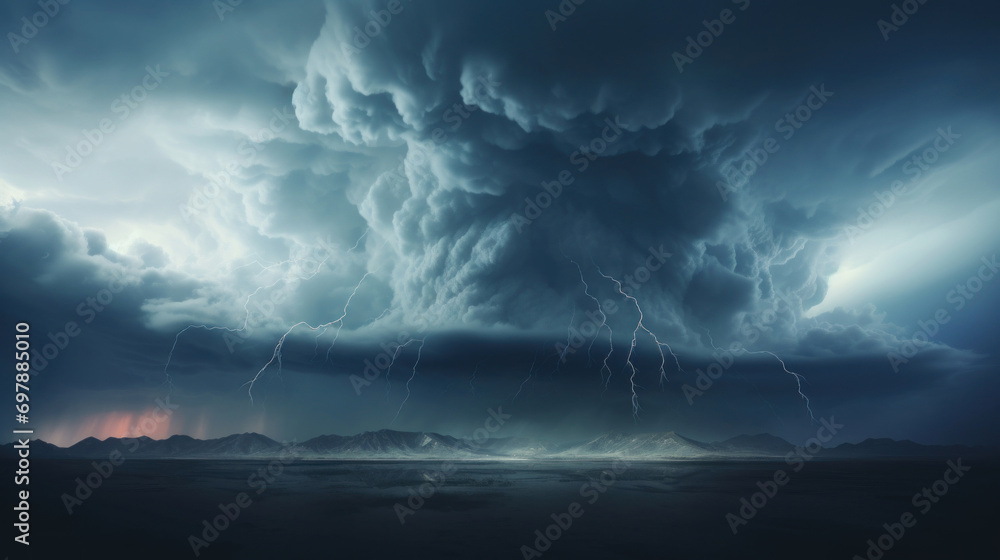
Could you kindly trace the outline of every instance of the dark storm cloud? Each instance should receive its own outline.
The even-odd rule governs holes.
[[[596,306],[584,293],[580,273],[599,301],[617,300],[621,311],[608,315],[618,349],[626,347],[639,313],[598,271],[620,278],[641,303],[645,324],[678,352],[689,372],[710,363],[709,332],[717,344],[778,351],[815,372],[817,403],[831,410],[861,400],[879,403],[935,392],[953,370],[980,371],[988,348],[953,348],[935,340],[921,354],[919,382],[889,383],[886,356],[913,332],[871,304],[811,311],[829,298],[832,278],[857,246],[844,232],[895,180],[914,181],[906,162],[931,150],[935,160],[918,178],[960,184],[949,198],[939,186],[894,199],[882,223],[909,226],[884,237],[912,235],[936,211],[958,218],[996,201],[995,186],[966,178],[989,164],[997,118],[997,63],[991,8],[975,2],[928,3],[886,41],[876,22],[890,17],[892,6],[860,1],[829,3],[739,1],[697,5],[586,1],[563,21],[545,17],[555,2],[418,2],[368,1],[239,6],[220,21],[210,7],[71,5],[16,54],[0,57],[0,78],[10,120],[33,158],[10,157],[8,183],[39,196],[26,204],[70,214],[76,196],[90,213],[70,219],[26,208],[5,213],[0,258],[18,273],[4,279],[3,294],[23,294],[3,314],[34,317],[43,330],[53,329],[115,271],[128,285],[91,331],[86,353],[122,363],[81,374],[98,387],[119,384],[115,371],[159,372],[177,331],[190,324],[256,327],[237,341],[198,328],[179,339],[177,377],[208,391],[239,385],[272,356],[277,337],[299,320],[315,325],[335,320],[355,291],[330,375],[313,360],[317,332],[298,328],[283,355],[288,368],[331,391],[354,393],[348,380],[398,329],[430,324],[419,381],[445,394],[465,383],[471,365],[488,357],[486,394],[510,398],[537,354],[547,370],[577,373],[545,376],[552,407],[531,422],[538,427],[575,415],[594,396],[582,378],[598,372],[579,356],[555,369],[554,344]],[[93,127],[152,63],[171,74],[138,113],[153,137],[133,146],[107,145],[60,185],[47,169],[82,127]],[[652,400],[646,414],[661,424],[682,424],[687,404],[676,387]],[[150,227],[110,250],[106,233],[76,223],[113,224],[122,214]],[[455,426],[427,410],[436,393],[432,389],[410,401],[403,422]],[[729,429],[739,415],[720,404],[695,415],[706,431]],[[785,373],[773,381],[755,380],[762,391],[800,405]],[[118,153],[159,171],[133,187],[135,171],[104,160]],[[338,402],[360,418],[349,425],[368,428],[384,417],[341,395]],[[638,347],[646,387],[655,384],[656,351],[644,337]],[[628,412],[628,386],[615,385],[606,415]],[[23,2],[2,7],[5,21],[16,21],[33,7]],[[752,373],[775,364],[756,355],[739,366]],[[713,29],[719,32],[697,50],[687,41]],[[149,202],[122,207],[136,191]],[[989,232],[973,238],[986,250]],[[828,364],[853,363],[846,373]],[[905,282],[926,285],[917,273]]]
[[[904,109],[893,99],[934,82],[946,44],[929,47],[916,38],[887,46],[873,24],[882,12],[867,5],[815,8],[799,5],[751,6],[682,74],[668,60],[711,11],[625,4],[581,6],[554,34],[533,4],[406,7],[374,39],[359,35],[368,12],[350,4],[330,3],[332,17],[313,47],[304,84],[309,95],[295,97],[303,127],[333,133],[365,146],[406,145],[410,150],[406,168],[409,190],[385,180],[375,184],[362,207],[376,231],[405,239],[394,283],[404,307],[441,309],[488,324],[498,321],[524,326],[545,323],[545,316],[518,307],[531,291],[562,305],[569,287],[523,255],[540,254],[539,260],[559,262],[556,246],[564,243],[583,255],[611,247],[668,244],[682,273],[658,277],[651,304],[673,309],[683,304],[691,319],[717,325],[752,310],[759,299],[771,299],[776,280],[811,306],[824,298],[825,278],[834,270],[824,259],[825,242],[838,235],[857,202],[840,203],[859,180],[832,166],[824,168],[846,184],[832,197],[826,184],[801,175],[775,194],[762,165],[759,197],[741,193],[727,204],[718,197],[719,167],[767,136],[785,139],[771,128],[777,124],[810,150],[870,123],[869,106],[876,105],[895,123]],[[812,126],[822,131],[822,137],[777,122],[800,103],[812,102],[814,87],[828,87],[840,107],[818,109]],[[574,180],[531,226],[510,219],[565,168]],[[571,160],[573,151],[600,135],[606,118],[619,119],[622,135],[582,172]],[[738,252],[755,264],[728,272],[698,246],[709,240],[721,242],[711,250]],[[854,169],[850,159],[877,157],[877,150],[853,144],[839,146],[837,168]],[[986,32],[964,14],[959,18],[944,17],[944,29],[972,37]],[[896,92],[871,90],[885,75],[885,65],[906,77],[906,89]],[[961,47],[959,56],[972,59],[962,79],[980,81],[979,56]],[[895,129],[895,141],[884,138],[883,165],[909,131]],[[953,102],[985,105],[979,93],[951,91]],[[478,106],[466,119],[457,116],[452,104],[461,101]],[[604,261],[606,267],[618,275],[632,263]]]

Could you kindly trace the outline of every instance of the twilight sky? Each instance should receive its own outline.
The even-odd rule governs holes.
[[[997,430],[1000,201],[1000,56],[995,7],[977,1],[871,2],[716,1],[707,3],[606,1],[462,2],[391,0],[227,3],[69,3],[49,18],[34,1],[6,2],[0,8],[7,44],[0,48],[0,327],[29,321],[36,351],[31,408],[38,437],[64,446],[87,436],[190,434],[202,438],[254,430],[282,440],[393,427],[469,436],[499,405],[511,418],[500,433],[566,440],[613,430],[667,431],[709,440],[767,431],[796,441],[815,433],[799,384],[816,416],[844,423],[843,441],[889,436],[929,443],[1000,443]]]

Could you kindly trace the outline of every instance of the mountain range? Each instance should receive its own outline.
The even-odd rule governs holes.
[[[487,459],[597,459],[620,457],[641,460],[721,459],[755,459],[780,458],[793,451],[794,445],[781,438],[767,434],[743,435],[719,442],[709,443],[697,441],[672,432],[639,434],[609,433],[577,444],[559,445],[524,437],[489,438],[482,441],[463,439],[431,432],[405,432],[385,429],[351,436],[323,435],[301,442],[279,442],[258,433],[235,434],[217,439],[200,440],[184,435],[175,435],[161,441],[143,437],[135,439],[108,438],[104,440],[89,437],[65,449],[40,440],[31,441],[31,455],[44,458],[106,458],[116,450],[124,456],[146,458],[259,459],[291,455],[303,459],[445,459],[464,460]],[[830,458],[904,458],[1000,455],[996,450],[981,447],[953,446],[926,446],[907,440],[869,439],[856,444],[846,443],[820,451],[817,455]],[[15,456],[14,442],[0,447],[0,456],[11,457]]]

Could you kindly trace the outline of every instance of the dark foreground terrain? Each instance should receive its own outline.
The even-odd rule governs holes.
[[[442,472],[441,462],[375,462],[293,461],[278,474],[250,479],[268,461],[127,460],[69,515],[60,495],[73,493],[79,479],[95,471],[88,460],[39,460],[32,463],[30,548],[34,558],[195,558],[188,536],[204,537],[205,521],[222,515],[218,504],[235,504],[242,491],[252,501],[199,553],[201,558],[487,559],[552,558],[578,559],[833,558],[867,557],[868,539],[876,540],[909,511],[916,523],[898,538],[883,537],[883,559],[997,558],[1000,550],[995,534],[1000,517],[1000,460],[962,459],[971,469],[954,483],[938,483],[947,494],[913,504],[913,496],[943,478],[948,460],[811,461],[798,472],[783,462],[635,462],[628,466],[606,462],[480,462],[459,464],[454,472]],[[788,474],[787,482],[733,536],[727,514],[740,515],[741,498],[751,499],[780,469]],[[557,537],[537,556],[521,546],[532,546],[545,530]],[[424,482],[424,502],[409,498]],[[569,528],[555,530],[552,513]],[[10,558],[22,557],[19,544]]]

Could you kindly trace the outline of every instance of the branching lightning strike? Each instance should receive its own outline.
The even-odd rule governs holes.
[[[389,400],[391,391],[391,385],[390,376],[391,370],[397,358],[404,348],[417,341],[421,342],[421,347],[423,343],[423,339],[412,338],[404,343],[397,346],[394,350],[390,362],[386,368],[386,373],[385,377],[386,383],[386,399]]]
[[[249,306],[251,299],[262,290],[269,289],[286,280],[285,278],[281,278],[268,285],[263,285],[258,287],[246,297],[243,307],[245,313],[243,325],[237,328],[218,326],[210,326],[202,324],[198,325],[193,324],[186,327],[177,333],[164,366],[164,373],[169,390],[173,390],[172,378],[168,371],[175,350],[182,334],[192,329],[202,329],[208,331],[224,331],[235,334],[246,333],[249,327],[249,322],[251,313]],[[329,257],[322,260],[312,272],[303,276],[297,277],[298,280],[308,280],[314,277],[321,269],[325,264]],[[265,268],[265,270],[294,261],[288,260]]]
[[[604,312],[600,302],[597,298],[589,292],[589,286],[585,279],[582,269],[578,263],[564,254],[569,261],[578,269],[580,280],[584,288],[584,294],[594,302],[601,317],[601,324],[597,326],[597,330],[593,338],[588,346],[588,365],[592,363],[592,348],[603,328],[607,328],[609,332],[608,339],[609,345],[609,349],[604,359],[600,370],[601,380],[605,385],[606,390],[607,384],[605,381],[604,371],[607,370],[609,382],[612,373],[610,368],[607,363],[613,350],[613,330],[607,322],[607,316]]]
[[[525,385],[532,377],[537,360],[537,351],[530,368],[529,369],[528,376],[523,380],[513,398],[512,403],[516,401],[516,399],[520,394]]]
[[[348,298],[341,316],[336,320],[314,327],[303,321],[294,324],[280,337],[271,358],[244,387],[248,387],[248,394],[252,406],[253,402],[252,390],[255,383],[271,364],[277,362],[279,374],[282,366],[282,356],[281,352],[286,339],[297,327],[305,325],[312,330],[319,330],[321,334],[334,325],[338,325],[337,334],[338,338],[351,301],[364,281],[372,272],[366,272],[359,281]],[[238,328],[202,325],[189,325],[177,333],[163,369],[167,383],[172,391],[173,386],[172,379],[168,370],[181,335],[191,329],[202,329],[210,331],[221,330],[236,334],[247,332],[249,327],[250,313],[249,304],[252,298],[263,290],[271,288],[286,279],[282,278],[270,284],[260,286],[246,297],[243,307],[245,314],[243,325]],[[290,259],[270,265],[265,265],[258,260],[235,268],[234,271],[255,264],[262,268],[261,273],[298,260]],[[296,278],[300,280],[308,280],[316,276],[331,257],[328,253],[311,273]],[[370,232],[367,228],[347,253],[353,252]]]
[[[611,280],[615,285],[619,294],[632,302],[640,314],[634,330],[626,360],[626,367],[631,370],[630,381],[632,392],[633,415],[637,420],[640,409],[637,391],[638,386],[634,380],[638,370],[632,360],[637,342],[638,333],[640,329],[649,335],[657,346],[657,350],[661,358],[659,369],[661,388],[664,382],[668,381],[665,370],[665,356],[663,352],[664,346],[674,358],[677,365],[678,371],[682,371],[677,355],[673,352],[669,345],[660,341],[653,332],[643,324],[644,316],[640,305],[637,299],[623,290],[621,282],[615,278],[606,274],[595,264],[599,274],[606,279]]]
[[[811,421],[815,423],[816,419],[813,412],[810,399],[802,390],[802,380],[805,380],[805,377],[798,373],[789,370],[783,360],[776,354],[770,351],[765,350],[755,351],[750,351],[744,347],[739,349],[748,354],[767,354],[775,358],[781,365],[783,370],[787,373],[791,375],[796,379],[798,396],[805,401],[805,405],[810,417]],[[708,335],[711,346],[718,351],[724,351],[716,346],[709,331],[706,328],[706,334]],[[773,413],[774,411],[769,402],[765,400]]]
[[[337,331],[338,337],[343,324],[344,317],[346,318],[351,301],[364,281],[372,272],[366,272],[359,281],[348,298],[345,304],[342,315],[333,321],[316,326],[311,326],[306,321],[301,321],[291,326],[279,339],[271,358],[257,373],[252,379],[242,386],[248,387],[248,394],[252,406],[253,400],[252,390],[255,383],[271,364],[277,362],[277,371],[280,373],[282,369],[282,353],[283,345],[288,336],[298,327],[304,325],[309,329],[315,331],[322,329],[327,329],[334,325],[339,323]],[[327,355],[329,358],[329,351]]]
[[[410,390],[410,383],[415,377],[420,360],[426,337],[422,339],[414,339],[420,341],[420,345],[419,345],[416,359],[412,368],[411,375],[406,384],[406,395],[390,424],[391,426],[395,422],[409,398],[411,393]]]
[[[475,367],[471,378],[469,382],[470,390],[474,398],[476,393],[475,384],[476,377],[480,364],[479,362]]]

